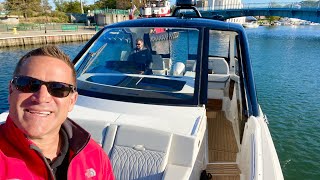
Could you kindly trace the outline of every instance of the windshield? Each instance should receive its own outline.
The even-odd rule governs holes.
[[[147,103],[184,104],[194,104],[195,100],[195,87],[198,41],[199,33],[198,29],[182,28],[153,28],[131,27],[129,28],[121,28],[105,29],[95,42],[90,46],[79,60],[75,66],[77,71],[78,87],[79,93],[84,95],[89,96],[107,99]]]

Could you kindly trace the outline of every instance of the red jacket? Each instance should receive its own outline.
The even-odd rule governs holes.
[[[27,180],[32,179],[36,180],[49,179],[49,180],[54,179],[50,168],[47,164],[42,153],[38,150],[37,146],[30,141],[25,136],[15,125],[9,116],[5,123],[0,126],[0,179],[25,179]],[[71,120],[67,119],[62,125],[68,135],[69,139],[70,155],[69,159],[68,176],[68,180],[97,179],[114,180],[114,176],[112,171],[112,167],[108,158],[108,157],[100,146],[90,138],[90,134],[83,129]]]

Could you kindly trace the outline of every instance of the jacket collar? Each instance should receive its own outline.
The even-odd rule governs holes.
[[[66,132],[68,136],[71,150],[76,154],[78,154],[88,143],[90,139],[90,134],[80,126],[70,119],[68,117],[65,122],[62,125],[62,127]]]
[[[90,139],[90,134],[85,130],[73,121],[70,119],[68,117],[62,125],[62,127],[66,132],[69,140],[69,144],[72,151],[76,154],[78,154],[88,143]],[[15,125],[12,119],[8,116],[6,121],[7,122],[3,125],[6,126],[6,132],[5,134],[10,138],[11,144],[12,142],[14,146],[19,146],[22,148],[30,148],[34,149],[34,146],[36,146],[32,141],[28,139],[24,133]]]
[[[11,116],[8,116],[5,125],[4,123],[5,128],[4,128],[6,132],[5,133],[6,136],[9,137],[11,143],[15,146],[20,146],[23,148],[28,148],[33,144],[25,135],[14,123],[10,117]]]

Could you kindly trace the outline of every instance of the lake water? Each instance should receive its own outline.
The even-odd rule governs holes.
[[[279,27],[260,27],[256,29],[247,29],[247,33],[249,38],[250,49],[259,101],[264,113],[268,116],[269,126],[278,154],[284,175],[286,180],[316,180],[320,179],[320,173],[319,169],[320,161],[320,94],[319,96],[320,89],[320,26],[281,26]],[[25,48],[19,47],[20,48],[0,49],[0,113],[8,109],[7,96],[8,83],[11,78],[11,74],[18,59],[27,52],[36,47],[29,47]],[[73,58],[79,50],[83,47],[84,43],[61,44],[58,46]]]

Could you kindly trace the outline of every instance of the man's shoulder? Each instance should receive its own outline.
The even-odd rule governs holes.
[[[150,52],[151,51],[147,48],[144,48],[140,51],[146,52]]]
[[[101,146],[102,145],[100,145],[91,138],[90,139],[88,143],[84,148],[82,151],[82,154],[86,156],[86,157],[90,157],[96,159],[108,159],[107,156],[107,155]]]
[[[96,142],[93,138],[90,138],[89,143],[88,141],[88,146],[91,146],[92,148],[96,148],[100,150],[103,150],[100,144]]]
[[[98,143],[92,138],[90,138],[90,139],[86,146],[85,145],[85,150],[88,151],[93,150],[97,151],[95,150],[100,151],[104,151],[101,145]]]

